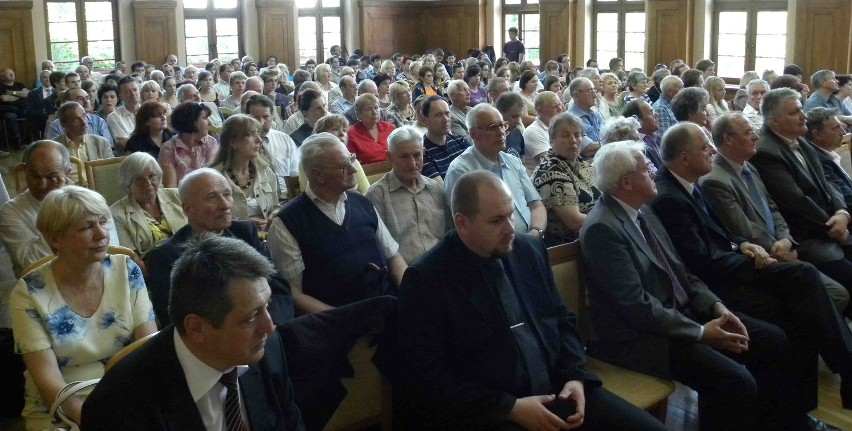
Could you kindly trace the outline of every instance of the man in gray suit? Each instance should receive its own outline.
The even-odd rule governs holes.
[[[753,129],[745,116],[740,113],[728,113],[719,117],[713,124],[713,137],[718,153],[714,158],[711,172],[700,179],[700,184],[707,202],[721,221],[732,233],[764,248],[771,257],[783,262],[791,262],[799,259],[795,248],[799,245],[793,238],[787,224],[774,201],[768,193],[755,167],[747,161],[756,153],[757,132]],[[849,295],[846,288],[822,273],[822,280],[837,309],[841,311],[847,310]]]
[[[589,215],[580,232],[592,324],[588,353],[608,362],[664,378],[677,380],[698,391],[701,429],[751,430],[760,422],[770,429],[796,429],[790,425],[799,422],[791,408],[790,379],[785,375],[789,364],[786,337],[781,329],[771,324],[740,314],[733,314],[702,281],[688,273],[658,218],[646,204],[656,196],[657,191],[640,143],[612,143],[601,148],[595,157],[596,185],[603,194]]]
[[[757,152],[751,160],[789,226],[790,232],[800,244],[797,251],[803,260],[813,263],[819,270],[845,286],[848,292],[852,287],[852,241],[849,237],[848,225],[852,217],[840,192],[826,180],[816,149],[802,138],[807,132],[806,117],[799,99],[800,94],[788,88],[778,88],[767,93],[763,100],[761,107],[765,120],[763,131],[757,143]]]

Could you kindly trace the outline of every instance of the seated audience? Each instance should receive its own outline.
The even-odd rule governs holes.
[[[134,78],[129,76],[121,79],[118,84],[119,92],[119,97],[122,103],[114,112],[107,117],[107,122],[111,133],[117,146],[117,149],[124,150],[127,141],[135,128],[135,114],[141,103],[139,85]]]
[[[36,222],[40,235],[57,257],[22,277],[10,296],[16,353],[21,355],[26,366],[25,406],[22,415],[29,430],[48,429],[53,418],[47,413],[59,393],[68,383],[104,377],[104,363],[125,346],[156,331],[151,305],[140,268],[127,255],[108,255],[110,212],[103,198],[96,192],[78,186],[68,186],[52,191],[44,197]],[[84,397],[77,394],[61,405],[65,414],[79,424]]]
[[[238,112],[242,95],[246,90],[246,80],[248,79],[247,75],[242,72],[237,71],[232,73],[229,78],[230,90],[230,96],[220,101],[219,106],[229,109],[234,112]]]
[[[126,145],[126,152],[130,153],[139,152],[144,152],[152,156],[156,161],[159,157],[160,149],[164,143],[172,139],[175,134],[170,130],[167,117],[168,107],[162,102],[152,101],[142,103],[136,114],[136,126]]]
[[[852,126],[852,114],[835,95],[841,90],[835,73],[830,70],[821,70],[814,73],[811,77],[811,83],[813,88],[813,92],[804,105],[804,109],[806,113],[817,107],[822,107],[831,108],[837,110],[839,119],[848,126]]]
[[[435,72],[433,68],[429,67],[421,67],[418,72],[419,79],[417,83],[413,88],[411,97],[416,98],[424,94],[428,96],[441,95],[435,85]]]
[[[515,81],[518,89],[517,93],[522,96],[527,108],[523,115],[522,120],[525,127],[528,126],[534,122],[536,113],[535,112],[534,102],[540,82],[534,71],[530,70],[520,74],[520,78]]]
[[[499,111],[487,104],[481,104],[471,109],[467,116],[467,121],[474,145],[469,147],[450,163],[445,179],[445,194],[450,195],[456,180],[462,175],[470,171],[483,169],[491,171],[498,175],[509,187],[514,204],[514,223],[515,231],[542,238],[546,228],[547,212],[540,198],[520,160],[505,153],[505,134],[507,127]]]
[[[523,163],[528,173],[533,171],[551,148],[551,141],[549,134],[551,120],[556,116],[562,113],[563,109],[563,105],[558,94],[548,91],[542,91],[536,96],[535,107],[537,115],[535,121],[523,130],[523,141],[525,150],[525,154],[523,158]]]
[[[258,121],[246,114],[234,114],[225,121],[222,131],[219,149],[209,166],[218,171],[228,178],[231,189],[232,202],[231,213],[235,220],[252,220],[259,231],[265,231],[269,224],[280,208],[277,179],[268,162],[261,157],[262,127]]]
[[[667,76],[672,75],[668,68],[662,68],[654,71],[651,76],[651,81],[653,85],[648,89],[647,94],[649,99],[650,99],[648,103],[651,104],[655,103],[659,98],[662,93],[661,87],[661,81]]]
[[[326,102],[321,90],[307,89],[300,93],[298,100],[299,108],[299,114],[302,119],[302,123],[289,135],[293,140],[297,146],[301,146],[302,142],[313,133],[313,129],[317,121],[327,114]]]
[[[173,77],[166,77],[163,82],[163,87],[164,93],[162,99],[163,102],[170,106],[171,110],[172,109],[176,108],[180,103],[177,96],[177,80]]]
[[[348,120],[344,116],[335,114],[329,114],[318,120],[313,130],[313,134],[317,134],[327,132],[337,137],[341,142],[345,142],[348,131],[350,127]],[[357,191],[362,194],[366,193],[370,183],[366,175],[360,162],[356,159],[352,164],[355,170],[356,186],[350,190]],[[303,166],[297,161],[300,185],[301,190],[305,190],[307,183],[307,176]],[[296,156],[300,159],[300,153]]]
[[[201,100],[205,102],[210,102],[218,106],[219,102],[219,95],[214,88],[214,76],[209,72],[203,71],[199,73],[197,86]]]
[[[770,90],[768,83],[764,80],[756,79],[749,82],[746,87],[746,93],[747,95],[746,104],[742,110],[742,112],[748,120],[752,128],[760,134],[762,130],[764,122],[764,118],[761,112],[761,104],[763,96]]]
[[[109,128],[108,123],[99,116],[91,112],[91,104],[85,91],[81,89],[77,88],[67,90],[58,97],[57,102],[61,105],[69,101],[78,103],[84,109],[84,117],[87,128],[87,133],[101,137],[107,140],[111,148],[114,144],[114,140]],[[45,136],[48,139],[55,139],[63,135],[65,131],[58,116],[55,115],[53,120],[48,123],[47,130]]]
[[[100,108],[96,113],[96,115],[105,121],[109,115],[117,109],[119,101],[118,94],[118,90],[116,86],[107,84],[99,86],[97,94]]]
[[[730,110],[725,99],[725,87],[726,83],[723,79],[716,76],[710,76],[705,81],[703,87],[708,93],[709,97],[709,102],[706,106],[708,121],[708,127],[712,124],[714,120],[725,113],[729,112]]]
[[[176,189],[161,187],[162,171],[156,160],[149,153],[139,152],[127,156],[118,167],[117,180],[127,195],[113,204],[110,208],[118,235],[120,245],[132,249],[140,256],[144,256],[149,251],[170,237],[178,230],[187,224],[186,218],[181,208],[181,203]]]
[[[680,91],[672,100],[671,109],[676,119],[680,122],[688,121],[700,126],[712,145],[713,145],[712,136],[708,128],[709,124],[708,120],[706,107],[709,102],[709,95],[705,89],[697,87],[687,87]]]
[[[751,81],[760,79],[760,75],[753,71],[746,71],[742,76],[739,83],[739,87],[732,101],[732,110],[743,111],[747,103],[748,95],[747,86]]]
[[[684,85],[684,88],[689,88],[694,87],[699,88],[703,87],[704,80],[704,76],[703,72],[697,69],[688,69],[680,75]]]
[[[510,86],[509,81],[502,77],[496,76],[490,79],[486,87],[486,89],[488,96],[488,101],[493,104],[495,104],[497,100],[501,95],[506,93],[510,91]],[[525,104],[523,108],[526,108]]]
[[[611,118],[620,116],[625,104],[625,100],[621,92],[621,82],[617,75],[613,73],[605,73],[601,75],[603,91],[599,94],[598,112],[604,120]]]
[[[841,164],[841,156],[835,152],[843,143],[843,138],[846,133],[837,116],[838,112],[830,108],[816,107],[809,112],[806,125],[808,130],[806,136],[807,140],[814,145],[818,159],[825,175],[826,180],[840,192],[847,208],[852,208],[852,180]]]
[[[604,145],[615,142],[622,141],[640,141],[639,129],[641,125],[638,119],[634,117],[627,117],[621,116],[608,119],[603,125],[601,129],[601,144]]]
[[[466,123],[466,115],[470,108],[470,98],[471,92],[467,83],[462,80],[454,80],[449,82],[447,90],[447,95],[450,102],[451,133],[456,136],[468,137],[470,132]]]
[[[594,173],[590,162],[578,160],[579,150],[582,141],[584,128],[581,120],[572,114],[564,113],[554,117],[548,135],[552,148],[546,152],[532,174],[532,183],[540,195],[547,213],[547,230],[543,236],[546,244],[552,246],[574,241],[579,238],[578,233],[590,211],[601,194],[594,184]]]
[[[329,94],[332,90],[338,87],[338,84],[331,80],[331,69],[330,65],[325,63],[317,65],[317,66],[314,72],[315,79],[314,80],[319,86],[326,101],[328,100]]]
[[[25,100],[25,112],[29,127],[35,130],[44,130],[47,118],[56,111],[55,97],[51,97],[56,91],[51,84],[50,78],[51,70],[43,70],[39,75],[38,82],[41,88],[37,88],[29,92]]]
[[[21,83],[15,81],[16,77],[14,70],[8,68],[0,72],[0,118],[8,136],[12,148],[18,148],[24,143],[18,126],[17,119],[25,117],[26,105],[26,99],[29,94],[29,90]]]
[[[331,104],[329,111],[334,114],[342,114],[354,105],[357,93],[357,85],[354,77],[349,76],[345,76],[341,78],[339,85],[335,91],[340,90],[340,95]]]
[[[593,108],[597,102],[596,92],[593,81],[587,78],[579,77],[572,81],[566,91],[571,95],[573,106],[567,111],[580,118],[584,125],[584,135],[586,139],[581,147],[581,155],[587,156],[593,155],[595,150],[600,147],[600,129],[603,123],[603,117]]]
[[[362,94],[356,99],[354,107],[358,117],[359,121],[348,129],[346,144],[348,150],[355,155],[361,164],[370,164],[386,161],[387,139],[389,135],[395,128],[391,122],[381,121],[380,115],[381,111],[378,100],[373,94]]]
[[[223,121],[223,117],[217,105],[212,102],[207,102],[202,100],[199,92],[196,87],[187,83],[181,85],[177,90],[177,98],[179,103],[190,102],[200,103],[206,105],[210,110],[210,114],[208,118],[212,130],[219,131],[222,127]],[[247,92],[243,92],[243,99],[244,99]]]
[[[482,70],[479,66],[476,65],[469,67],[465,70],[464,81],[467,85],[470,92],[468,106],[472,107],[480,103],[487,103],[487,93],[483,85]]]
[[[398,81],[390,85],[390,104],[384,111],[388,121],[396,128],[413,125],[417,120],[416,111],[412,103],[412,94],[409,86],[406,82]]]
[[[444,179],[450,163],[470,145],[464,136],[452,135],[451,131],[450,108],[446,101],[439,96],[430,96],[422,102],[420,113],[427,130],[423,138],[425,155],[422,174],[430,178],[440,177]]]
[[[377,97],[383,110],[386,109],[391,105],[392,101],[390,98],[390,87],[393,83],[393,79],[391,75],[381,72],[383,73],[378,73],[372,78],[368,78],[361,81],[372,80],[377,87]],[[413,96],[411,100],[417,100]]]
[[[211,112],[210,108],[202,103],[184,102],[172,111],[172,127],[179,133],[163,144],[160,150],[158,161],[163,170],[163,186],[171,188],[175,188],[182,178],[192,171],[209,165],[219,148],[219,144],[213,137],[208,134],[210,123],[208,119]]]
[[[648,94],[649,89],[654,87],[648,85],[652,83],[652,82],[643,71],[634,71],[629,73],[626,81],[627,87],[627,93],[624,98],[625,103],[629,103],[630,101],[640,99],[645,101],[650,104],[652,101]]]
[[[309,180],[305,191],[283,208],[272,224],[267,238],[271,256],[280,274],[286,279],[292,290],[293,301],[298,312],[306,314],[322,311],[391,292],[392,286],[398,286],[407,264],[398,252],[399,246],[391,236],[369,200],[349,190],[356,185],[352,163],[356,159],[336,136],[326,133],[321,133],[308,138],[300,150],[302,164]]]
[[[268,97],[262,96],[255,96],[246,100],[244,112],[261,123],[261,139],[262,143],[261,154],[269,163],[271,168],[277,177],[279,201],[283,201],[287,199],[288,194],[286,182],[286,177],[298,176],[298,165],[299,155],[298,148],[292,138],[280,131],[273,128],[274,105]]]
[[[504,151],[523,160],[526,154],[525,144],[523,135],[524,127],[522,121],[522,113],[526,111],[525,103],[520,95],[514,92],[508,91],[502,94],[498,97],[493,105],[501,113],[503,120],[507,123],[506,148]],[[492,82],[497,79],[503,78],[492,78]]]
[[[393,238],[400,244],[399,253],[406,262],[414,262],[437,243],[447,232],[444,194],[440,183],[421,174],[423,163],[423,150],[422,137],[411,127],[404,126],[393,131],[388,138],[387,158],[391,165],[391,171],[370,186],[365,195],[374,205]]]
[[[156,81],[151,80],[144,82],[140,89],[140,98],[142,103],[149,101],[159,101],[162,99],[163,93]]]
[[[662,136],[668,128],[675,124],[677,121],[672,111],[671,106],[672,101],[678,92],[685,88],[679,76],[671,75],[662,79],[660,86],[661,90],[661,94],[659,98],[652,106],[652,107],[658,118],[659,128],[658,136]]]
[[[304,430],[302,419],[295,404],[282,343],[267,305],[274,295],[266,279],[275,271],[267,258],[237,239],[208,236],[192,241],[175,264],[169,312],[174,325],[164,329],[116,365],[97,386],[85,404],[83,430],[131,429],[155,431],[176,429],[261,430]]]
[[[63,104],[57,111],[57,116],[64,130],[63,134],[55,138],[55,141],[66,146],[70,156],[76,157],[82,162],[113,158],[113,153],[109,141],[103,137],[88,133],[86,121],[86,113],[83,107],[76,102],[71,101]],[[72,169],[70,180],[74,183],[82,183],[86,180],[85,172],[76,172]]]
[[[645,155],[651,163],[650,168],[654,173],[664,166],[659,152],[660,148],[660,138],[658,134],[659,126],[658,118],[657,114],[649,103],[643,101],[635,100],[627,103],[623,114],[627,117],[635,117],[640,123],[638,131],[640,138],[645,143]]]
[[[452,194],[455,229],[407,271],[400,292],[398,319],[401,360],[401,380],[393,389],[399,401],[393,420],[404,429],[482,429],[505,430],[526,429],[663,430],[664,426],[650,415],[604,389],[598,377],[584,368],[585,354],[582,340],[575,325],[576,317],[566,309],[555,288],[545,249],[539,240],[514,233],[512,218],[515,212],[512,193],[504,182],[491,172],[477,171],[461,175]]]

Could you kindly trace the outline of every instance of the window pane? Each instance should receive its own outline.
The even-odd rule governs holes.
[[[315,8],[317,4],[317,0],[296,0],[296,4],[299,9],[306,9]]]
[[[209,61],[210,55],[210,46],[208,36],[208,23],[206,19],[185,19],[185,29],[186,35],[185,39],[187,59],[187,64],[196,64]]]
[[[115,58],[114,43],[111,39],[104,41],[88,41],[88,54],[93,57],[95,69],[109,69],[113,68]]]
[[[787,11],[761,11],[757,13],[757,30],[755,50],[756,54],[755,63],[755,69],[760,74],[764,70],[773,70],[777,72],[782,71],[785,64],[786,48],[786,26],[781,24],[786,23],[787,17]]]
[[[600,64],[608,62],[610,58],[618,57],[618,13],[596,13],[596,58]]]
[[[341,40],[341,28],[342,22],[340,16],[325,16],[322,18],[323,40],[323,57],[329,55],[330,47],[334,45],[342,45]]]
[[[745,44],[746,38],[745,34],[720,34],[717,39],[719,56],[720,55],[745,56]]]
[[[208,32],[207,25],[207,21],[204,19],[185,19],[185,33],[186,37],[198,37],[202,36],[206,38]]]
[[[536,13],[526,13],[521,15],[522,23],[522,33],[519,37],[524,44],[525,52],[524,60],[532,61],[535,65],[540,65],[540,16]]]
[[[213,5],[214,9],[233,9],[237,7],[238,5],[238,1],[236,0],[214,0]]]
[[[238,22],[236,18],[221,18],[216,20],[216,32],[217,36],[238,36]]]
[[[77,24],[73,22],[71,23],[49,23],[49,29],[51,41],[77,41]]]
[[[79,48],[77,42],[51,42],[51,58],[57,65],[61,62],[71,62],[72,64],[67,68],[60,67],[60,70],[70,70],[77,65],[80,57],[79,54]]]
[[[86,22],[86,28],[87,38],[89,41],[98,40],[113,40],[113,25],[111,21],[105,22],[101,21],[99,22]]]
[[[645,12],[625,13],[625,44],[624,49],[625,71],[635,67],[645,68],[645,57],[644,53],[645,45]]]
[[[719,27],[720,33],[744,33],[747,26],[747,12],[743,11],[731,11],[723,12],[725,11],[719,13]]]
[[[112,22],[112,6],[110,2],[104,1],[99,1],[95,2],[85,2],[84,7],[86,21],[105,21]]]
[[[745,71],[745,56],[726,56],[718,55],[717,72],[718,76],[724,77],[739,78]]]
[[[504,4],[507,5],[517,5],[521,4],[521,0],[504,0]]]
[[[540,2],[537,0],[527,0],[527,4],[537,4]]]
[[[183,5],[185,9],[203,9],[207,8],[208,2],[208,0],[183,0]]]
[[[190,37],[186,38],[186,50],[188,56],[207,55],[209,54],[208,48],[209,49],[208,39],[205,35],[204,37]]]
[[[76,4],[64,2],[62,3],[50,2],[47,4],[48,14],[48,22],[76,22]]]
[[[787,11],[760,11],[757,15],[757,34],[765,34],[786,35],[787,27],[786,28],[787,16]]]
[[[748,17],[747,11],[723,11],[718,14],[719,35],[717,35],[716,44],[718,56],[717,67],[717,72],[719,76],[725,77],[738,78],[745,72],[746,36]]]
[[[298,17],[299,41],[300,65],[304,64],[306,60],[313,58],[313,60],[317,58],[316,48],[317,44],[316,25],[316,17]]]

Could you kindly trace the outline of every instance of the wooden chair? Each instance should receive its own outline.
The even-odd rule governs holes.
[[[370,184],[372,184],[383,177],[386,173],[390,172],[391,168],[391,164],[388,160],[383,162],[381,162],[364,165],[362,166],[365,174]]]
[[[27,190],[25,166],[21,161],[13,167],[13,172],[15,187],[15,193],[18,194]],[[72,172],[82,172],[84,168],[84,164],[78,158],[71,156],[69,160],[72,166]],[[86,186],[80,181],[80,176],[78,175],[78,180],[73,184]]]
[[[38,260],[22,270],[21,274],[21,278],[35,271],[46,264],[53,260],[56,256],[52,254],[43,257]]]
[[[86,172],[86,176],[89,188],[98,192],[105,198],[107,205],[111,205],[128,194],[119,183],[117,175],[118,168],[125,157],[115,157],[113,158],[90,161],[85,162]]]
[[[154,333],[134,341],[120,350],[107,361],[104,372],[105,373],[109,372],[114,366],[129,354],[135,350],[140,347],[153,337],[157,332]]]
[[[632,404],[649,412],[665,424],[668,396],[676,390],[674,382],[661,379],[623,368],[588,356],[587,369],[598,375],[603,382],[604,387]],[[552,247],[548,249],[550,263],[558,293],[568,308],[577,314],[578,329],[584,338],[588,339],[590,325],[587,311],[586,292],[580,263],[581,253],[579,241]]]

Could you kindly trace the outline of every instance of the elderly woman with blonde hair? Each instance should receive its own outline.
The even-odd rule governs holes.
[[[374,95],[367,93],[357,97],[353,108],[359,121],[349,128],[347,135],[346,148],[355,155],[363,165],[386,161],[387,139],[395,127],[391,122],[381,121],[381,112],[378,99]]]
[[[118,181],[123,190],[127,191],[127,196],[114,203],[109,209],[115,222],[120,244],[133,250],[141,256],[171,236],[188,222],[183,212],[177,189],[162,187],[162,170],[156,160],[149,153],[137,152],[125,157],[118,169]]]
[[[315,75],[315,81],[319,86],[326,101],[329,101],[329,93],[339,86],[331,80],[331,66],[325,63],[322,63],[317,66],[314,73]]]
[[[222,173],[230,182],[233,199],[231,210],[234,219],[243,220],[252,220],[259,231],[265,231],[281,207],[278,197],[278,180],[270,165],[260,157],[262,126],[256,119],[244,114],[236,114],[225,120],[221,133],[219,150],[209,166]]]
[[[161,89],[160,85],[156,81],[150,80],[142,84],[140,91],[140,104],[149,101],[160,101],[164,95],[164,93]]]
[[[399,127],[411,125],[416,121],[416,112],[412,104],[413,96],[408,83],[401,81],[397,81],[390,86],[390,96],[391,104],[385,111],[389,122],[398,128]]]
[[[105,363],[125,346],[156,331],[153,310],[140,268],[125,254],[108,255],[110,212],[103,198],[96,192],[76,186],[67,186],[49,193],[42,202],[36,222],[36,226],[56,257],[43,265],[23,275],[9,297],[16,354],[21,354],[26,367],[25,407],[22,412],[28,430],[54,429],[48,411],[59,393],[68,383],[103,377]],[[72,396],[61,406],[68,417],[79,424],[84,396]]]

